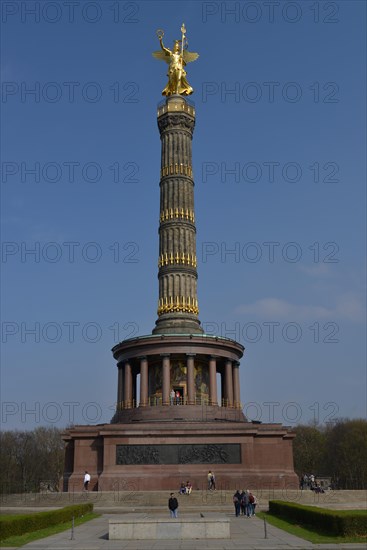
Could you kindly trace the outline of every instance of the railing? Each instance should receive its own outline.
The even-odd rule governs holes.
[[[186,103],[192,107],[195,107],[195,102],[191,99],[190,99],[186,96],[181,96],[185,101]],[[158,101],[157,108],[158,108],[162,107],[166,105],[166,99],[162,99],[159,103]]]
[[[129,401],[122,401],[117,403],[116,410],[120,411],[128,409],[133,409],[139,407],[150,407],[173,406],[180,406],[185,405],[194,406],[192,405],[201,406],[211,406],[208,397],[203,398],[197,397],[193,400],[195,401],[190,404],[187,396],[175,397],[169,398],[169,402],[167,404],[163,404],[162,397],[151,396],[144,405],[134,399]],[[226,408],[237,408],[235,409],[243,408],[242,402],[230,404],[228,399],[222,399],[217,405]]]

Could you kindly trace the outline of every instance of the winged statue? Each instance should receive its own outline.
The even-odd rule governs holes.
[[[184,68],[187,63],[195,61],[199,57],[198,53],[187,51],[186,29],[184,23],[181,28],[182,38],[181,40],[175,40],[172,50],[164,46],[163,41],[164,32],[161,30],[156,31],[161,46],[161,50],[155,51],[152,55],[157,59],[165,61],[169,65],[167,74],[168,78],[168,82],[161,95],[168,96],[176,94],[185,95],[189,95],[193,93],[193,89],[189,84],[186,78],[186,72]]]

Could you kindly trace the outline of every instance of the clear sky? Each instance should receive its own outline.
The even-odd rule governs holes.
[[[248,418],[291,424],[313,420],[331,421],[338,417],[365,417],[366,407],[364,282],[365,278],[365,135],[366,3],[361,1],[228,2],[134,1],[2,1],[1,69],[2,83],[2,346],[1,392],[3,429],[30,429],[37,425],[109,422],[117,395],[117,369],[110,350],[118,341],[137,335],[150,334],[156,320],[159,201],[160,142],[155,110],[166,82],[166,65],[150,55],[159,45],[155,30],[164,29],[164,42],[171,47],[185,21],[190,50],[199,52],[199,59],[186,67],[197,114],[193,146],[197,234],[199,316],[206,332],[234,338],[247,348],[241,364],[241,396]]]

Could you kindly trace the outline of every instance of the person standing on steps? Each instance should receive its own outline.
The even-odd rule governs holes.
[[[178,518],[178,503],[177,499],[174,495],[174,493],[171,493],[168,502],[168,507],[170,511],[170,517],[173,518]]]

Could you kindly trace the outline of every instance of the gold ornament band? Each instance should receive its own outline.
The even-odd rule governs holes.
[[[185,175],[191,178],[193,177],[193,172],[191,166],[180,163],[181,164],[177,164],[165,166],[161,168],[160,174],[161,178],[166,176],[175,175]]]
[[[195,298],[180,296],[182,297],[176,296],[177,297],[159,298],[158,308],[157,312],[159,316],[166,313],[175,312],[183,312],[195,314],[197,315],[199,313],[198,302]]]
[[[163,254],[159,257],[158,264],[159,268],[164,266],[173,265],[186,265],[197,268],[197,259],[195,255],[187,253],[188,254],[182,253],[175,252],[177,253],[167,253]]]
[[[179,219],[188,220],[194,223],[195,221],[195,216],[193,211],[188,209],[185,209],[185,211],[182,207],[181,209],[177,208],[173,209],[171,208],[165,210],[161,212],[160,217],[160,222],[162,222],[175,219]]]

